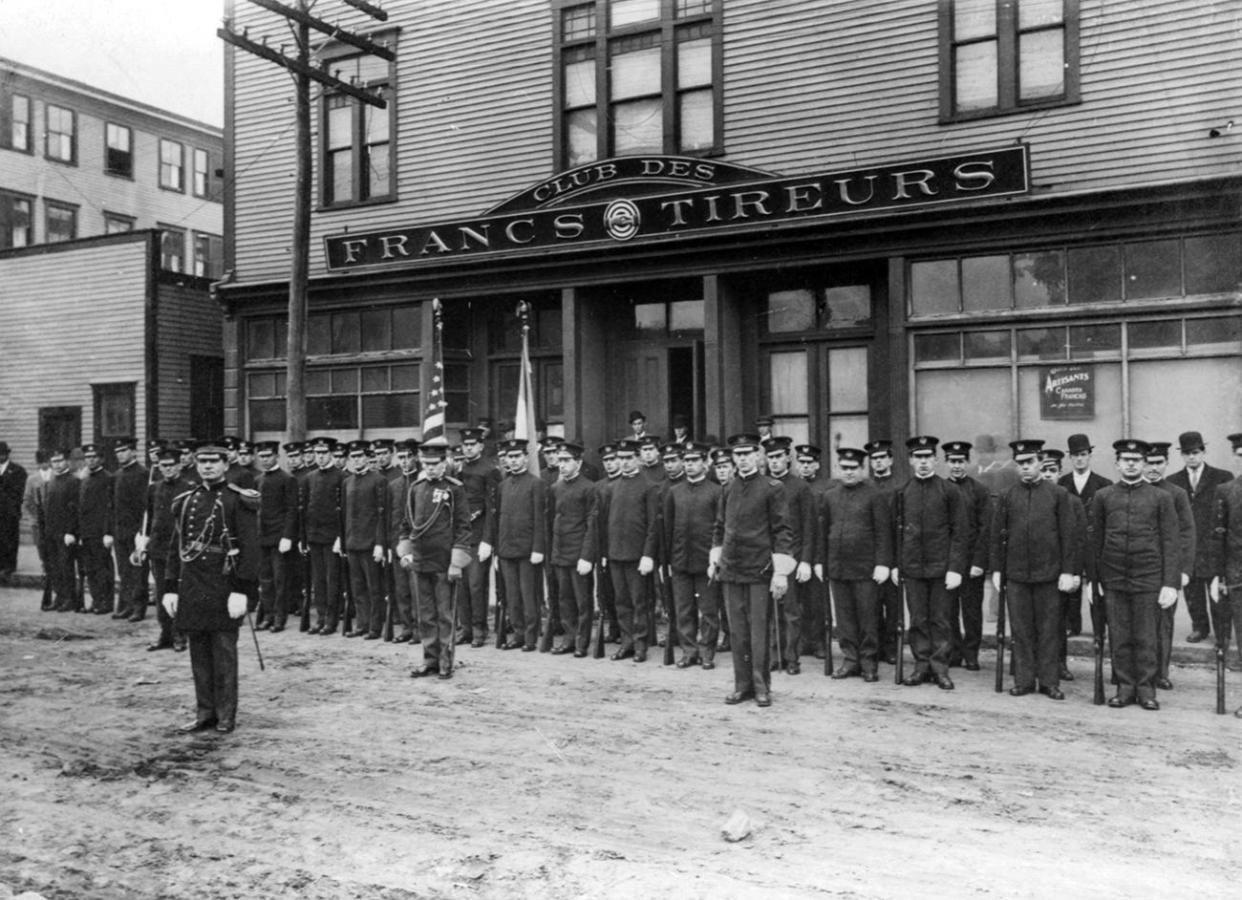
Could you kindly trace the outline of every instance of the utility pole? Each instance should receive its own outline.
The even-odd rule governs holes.
[[[267,35],[257,42],[250,39],[247,29],[235,32],[230,17],[216,34],[227,43],[282,67],[291,73],[295,86],[295,189],[288,304],[286,431],[288,440],[304,440],[306,436],[305,366],[307,342],[308,290],[312,152],[310,129],[310,90],[312,81],[381,109],[386,108],[386,102],[377,94],[336,78],[326,64],[316,67],[311,64],[311,29],[390,62],[396,55],[387,47],[311,15],[316,0],[297,0],[296,8],[273,0],[248,0],[253,4],[285,18],[294,38],[294,56],[285,55],[283,43],[278,49],[269,48]],[[363,0],[340,0],[345,4],[381,21],[388,19],[385,11]]]

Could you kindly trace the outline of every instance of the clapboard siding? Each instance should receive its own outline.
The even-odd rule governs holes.
[[[1025,141],[1031,145],[1033,188],[1043,196],[1189,181],[1238,173],[1237,139],[1212,141],[1207,130],[1238,114],[1239,13],[1232,0],[1081,0],[1081,104],[960,123],[940,124],[937,4],[910,0],[723,0],[723,130],[726,155],[731,161],[783,173],[855,167]],[[550,174],[554,147],[552,20],[546,0],[464,0],[458,3],[390,2],[390,24],[398,27],[397,202],[349,210],[321,211],[312,216],[311,274],[323,274],[322,236],[476,214]],[[237,275],[242,282],[287,279],[293,186],[292,93],[288,77],[272,65],[237,51],[233,119],[236,154]],[[250,4],[238,4],[238,24],[280,43],[279,20]],[[371,31],[376,23],[354,13],[340,16],[342,25]]]
[[[223,357],[222,331],[223,317],[219,304],[205,291],[179,285],[161,283],[158,288],[156,336],[160,434],[174,437],[191,435],[190,356]]]

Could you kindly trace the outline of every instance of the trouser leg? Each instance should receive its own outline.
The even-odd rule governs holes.
[[[423,657],[425,664],[435,667],[448,666],[448,649],[454,638],[454,627],[451,604],[452,588],[445,573],[435,572],[419,572],[417,576],[417,590],[420,607],[420,626],[423,648]]]
[[[931,580],[908,578],[905,582],[906,599],[909,616],[909,641],[911,652],[914,658],[916,675],[925,675],[932,670],[932,629],[930,621],[931,593]]]
[[[1041,688],[1050,689],[1059,688],[1061,664],[1059,656],[1059,647],[1064,638],[1061,612],[1062,606],[1061,597],[1055,581],[1032,585],[1034,622],[1036,630],[1035,663],[1035,673]]]
[[[695,588],[695,576],[691,573],[671,569],[670,579],[675,611],[675,625],[683,658],[692,658],[700,655],[698,648],[699,619]],[[670,622],[670,628],[675,627]]]
[[[693,586],[698,608],[699,628],[699,654],[704,663],[713,661],[717,645],[717,639],[720,628],[718,613],[720,606],[720,584],[703,574],[696,573],[693,577]]]
[[[115,572],[112,553],[109,548],[104,547],[100,538],[94,537],[82,541],[82,557],[92,599],[92,609],[106,613],[114,608]]]
[[[860,631],[863,611],[857,600],[855,589],[859,582],[852,580],[831,580],[831,592],[834,603],[834,621],[838,644],[842,657],[841,668],[863,671],[861,651],[860,647],[861,639]],[[875,666],[874,651],[873,646],[871,663],[873,671]],[[876,618],[874,610],[872,610],[872,618]],[[871,629],[874,635],[875,627],[874,623]]]
[[[1210,579],[1192,577],[1186,586],[1184,592],[1187,608],[1191,621],[1192,631],[1208,635],[1213,633],[1214,622],[1208,611],[1210,600],[1208,593]]]
[[[486,567],[475,558],[463,569],[462,580],[462,608],[459,612],[459,620],[468,632],[468,636],[474,640],[484,640],[488,632],[488,595],[487,572]]]
[[[780,601],[782,638],[781,646],[782,664],[788,666],[798,664],[800,655],[802,635],[802,597],[806,585],[796,582],[790,575],[787,591]]]
[[[1021,689],[1035,689],[1037,677],[1035,658],[1040,635],[1037,620],[1035,585],[1011,580],[1006,584],[1007,612],[1012,642],[1012,659],[1014,667],[1014,687]],[[1056,623],[1060,622],[1059,596],[1053,601]]]
[[[1158,608],[1157,615],[1157,677],[1161,679],[1167,679],[1169,675],[1174,627],[1175,616],[1178,604],[1175,602],[1172,606],[1165,608]]]
[[[974,577],[966,576],[958,593],[958,606],[960,610],[962,631],[961,654],[964,662],[977,664],[980,646],[982,642],[983,620],[984,576]]]

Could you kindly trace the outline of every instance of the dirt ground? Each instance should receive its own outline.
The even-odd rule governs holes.
[[[728,658],[713,672],[640,664],[463,647],[452,681],[409,678],[421,648],[297,633],[260,634],[267,670],[260,673],[248,633],[243,633],[240,713],[236,733],[188,738],[174,729],[194,713],[188,656],[144,650],[156,625],[40,611],[34,590],[0,589],[0,897],[31,890],[49,898],[561,898],[1036,897],[1235,896],[1241,880],[1242,721],[1214,714],[1214,675],[1208,668],[1178,667],[1158,713],[1092,706],[1089,659],[1070,660],[1077,675],[1064,702],[994,693],[989,656],[980,674],[954,670],[958,691],[895,686],[886,665],[879,684],[829,680],[810,658],[801,676],[775,675],[773,707],[722,705],[733,679]],[[736,810],[749,817],[755,830],[745,841],[727,842],[720,829]],[[1242,697],[1242,676],[1230,674],[1230,713]]]

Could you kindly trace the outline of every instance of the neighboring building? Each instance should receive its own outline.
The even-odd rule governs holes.
[[[307,419],[312,432],[369,437],[416,433],[430,378],[431,298],[443,302],[450,423],[512,418],[518,378],[517,302],[530,301],[538,415],[592,446],[624,431],[627,410],[642,408],[657,433],[678,413],[689,416],[695,434],[724,436],[771,412],[780,432],[829,447],[926,431],[975,441],[984,463],[1006,459],[1005,443],[1020,434],[1058,442],[1085,430],[1103,447],[1122,434],[1169,440],[1188,427],[1206,431],[1214,463],[1227,459],[1226,434],[1242,425],[1242,99],[1236,71],[1242,40],[1222,3],[1169,0],[941,0],[464,0],[443,8],[391,1],[382,25],[334,0],[315,13],[393,47],[394,64],[326,39],[316,56],[340,77],[383,91],[386,111],[328,91],[316,95]],[[285,427],[284,350],[294,142],[273,137],[292,117],[287,73],[232,47],[226,54],[228,264],[237,279],[220,290],[227,308],[226,421],[236,431],[279,435]],[[233,3],[233,28],[277,40],[284,20],[251,4]]]
[[[28,465],[39,447],[71,446],[123,436],[184,438],[214,434],[222,428],[222,312],[208,290],[221,273],[223,212],[219,171],[223,155],[222,131],[216,128],[11,61],[0,59],[0,298],[5,320],[0,336],[0,436],[13,447],[14,458]]]

